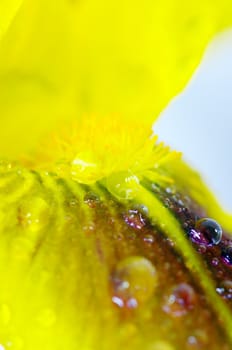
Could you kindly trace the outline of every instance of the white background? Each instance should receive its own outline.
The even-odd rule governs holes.
[[[182,151],[185,159],[201,173],[208,184],[217,196],[224,207],[232,212],[232,30],[219,36],[210,44],[206,52],[202,63],[187,87],[181,95],[174,99],[154,126],[154,132],[159,135],[159,139],[170,145],[175,149]]]

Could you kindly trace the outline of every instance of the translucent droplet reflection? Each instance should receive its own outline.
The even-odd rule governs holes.
[[[147,259],[143,257],[137,256],[132,256],[125,259],[119,262],[112,276],[112,280],[113,294],[112,301],[120,307],[126,307],[131,309],[135,308],[140,304],[144,303],[151,298],[154,292],[155,288],[157,284],[157,277],[156,270],[152,263]]]
[[[139,186],[139,181],[138,177],[129,172],[120,172],[122,173],[113,174],[107,178],[107,182],[106,184],[107,188],[112,195],[119,199],[126,200],[134,198],[135,194],[138,192]]]
[[[190,235],[191,238],[195,243],[207,246],[210,246],[219,244],[222,238],[222,229],[221,227],[215,220],[207,218],[202,218],[196,222],[195,227],[191,232]]]

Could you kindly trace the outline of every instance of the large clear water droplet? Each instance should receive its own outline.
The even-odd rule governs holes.
[[[107,182],[106,184],[107,188],[111,194],[120,200],[124,200],[133,199],[134,197],[137,193],[139,189],[139,181],[138,177],[133,174],[129,172],[120,172],[122,173],[113,174],[107,178]]]
[[[143,257],[137,256],[132,256],[125,259],[119,262],[112,276],[112,284],[113,294],[112,301],[120,307],[134,308],[150,299],[154,292],[155,288],[157,284],[157,275],[156,270],[152,263],[147,259]]]
[[[207,246],[210,246],[219,244],[222,238],[222,229],[220,225],[214,220],[209,218],[202,218],[196,222],[195,227],[190,233],[190,237],[195,243]]]

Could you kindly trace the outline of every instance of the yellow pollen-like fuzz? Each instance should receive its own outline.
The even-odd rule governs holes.
[[[57,132],[49,138],[49,140],[40,145],[39,152],[31,159],[24,161],[28,166],[38,169],[43,169],[54,172],[63,177],[70,177],[77,182],[82,183],[90,184],[116,173],[126,172],[137,175],[139,178],[141,172],[157,169],[160,165],[180,156],[180,153],[171,150],[162,143],[158,143],[158,137],[153,135],[149,123],[143,123],[136,121],[124,120],[118,116],[101,117],[93,115],[87,116]]]

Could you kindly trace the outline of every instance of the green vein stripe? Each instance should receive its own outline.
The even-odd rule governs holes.
[[[17,177],[15,177],[14,182],[16,179],[16,183],[15,190],[10,194],[8,193],[6,197],[5,196],[7,204],[11,204],[17,202],[24,196],[29,193],[30,193],[32,187],[34,186],[35,182],[35,178],[34,174],[29,171],[23,169],[22,171],[19,171],[16,173]],[[18,182],[20,183],[17,183],[17,180],[22,180]]]
[[[55,208],[54,209],[56,210],[55,215],[56,219],[55,222],[59,232],[62,232],[63,226],[64,228],[65,216],[64,203],[64,199],[63,195],[55,178],[51,175],[45,172],[40,172],[40,177],[41,177],[44,188],[50,192],[53,199],[54,204]]]

